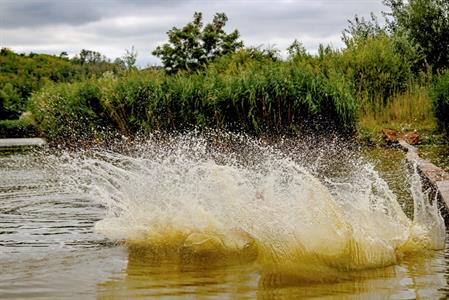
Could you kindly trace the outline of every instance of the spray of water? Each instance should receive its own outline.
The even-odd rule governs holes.
[[[424,193],[416,170],[410,177],[415,211],[413,218],[407,217],[388,186],[371,165],[355,154],[357,151],[345,150],[333,143],[323,146],[306,148],[304,141],[294,143],[283,141],[269,144],[240,135],[218,134],[202,135],[193,134],[164,138],[153,136],[121,153],[101,150],[70,154],[65,167],[78,175],[74,183],[107,208],[107,216],[96,224],[96,230],[110,239],[124,242],[129,246],[130,257],[148,260],[168,260],[186,264],[222,264],[255,262],[260,266],[285,268],[319,278],[323,275],[393,265],[407,255],[444,248],[445,226],[434,200],[432,205]]]

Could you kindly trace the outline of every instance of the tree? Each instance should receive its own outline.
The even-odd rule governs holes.
[[[303,56],[307,55],[307,52],[304,46],[301,42],[296,39],[295,39],[291,45],[287,47],[287,51],[289,55],[290,60],[291,59],[298,56]]]
[[[192,71],[203,67],[218,57],[234,52],[243,47],[243,42],[239,40],[239,33],[237,29],[228,34],[223,30],[229,18],[223,13],[216,13],[212,22],[204,27],[203,25],[201,12],[195,12],[192,21],[180,29],[175,27],[167,32],[168,38],[168,42],[158,47],[151,53],[160,58],[167,72],[173,73],[182,70]]]
[[[1,48],[0,53],[1,56],[6,56],[14,53],[8,48]]]
[[[410,0],[406,2],[402,0],[384,0],[385,5],[389,7],[392,12],[386,13],[388,20],[388,26],[392,33],[408,40],[412,44],[417,44],[423,55],[423,60],[420,62],[422,69],[429,65],[433,66],[433,71],[437,72],[445,68],[449,67],[449,1],[445,0]]]
[[[109,63],[109,61],[105,56],[100,53],[99,52],[90,50],[82,49],[80,52],[79,57],[78,55],[73,58],[73,61],[82,65],[87,64],[94,64]]]
[[[133,45],[130,50],[126,49],[124,54],[121,59],[122,60],[124,64],[126,69],[135,69],[136,67],[136,61],[138,53],[137,52],[134,47]]]
[[[370,14],[371,20],[367,20],[364,18],[356,15],[353,20],[348,20],[349,26],[343,32],[342,40],[348,48],[352,46],[356,46],[358,43],[363,42],[367,39],[380,36],[385,34],[385,30],[380,26],[377,17],[372,13]]]

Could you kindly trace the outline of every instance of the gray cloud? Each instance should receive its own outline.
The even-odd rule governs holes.
[[[210,21],[215,12],[226,12],[229,18],[227,30],[238,28],[246,45],[275,45],[283,51],[296,38],[302,41],[308,50],[314,51],[320,43],[330,43],[337,48],[342,46],[340,39],[342,30],[347,26],[347,20],[353,18],[355,14],[368,16],[371,11],[378,13],[383,9],[381,0],[280,0],[276,1],[252,0],[234,0],[222,1],[190,0],[186,1],[176,0],[154,1],[125,0],[0,0],[0,47],[11,47],[14,51],[56,53],[66,51],[74,55],[84,48],[99,51],[109,57],[114,58],[122,55],[124,51],[134,45],[139,53],[138,62],[141,66],[158,63],[157,58],[151,56],[150,51],[166,39],[165,33],[174,26],[180,27],[191,20],[194,11],[203,11],[206,22]]]
[[[87,2],[79,3],[75,1],[52,1],[48,0],[44,1],[19,1],[3,0],[0,4],[0,25],[4,28],[11,28],[35,26],[63,24],[77,25],[101,19],[101,14],[92,3]]]

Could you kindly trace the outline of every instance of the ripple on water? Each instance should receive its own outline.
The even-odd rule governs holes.
[[[94,232],[93,225],[102,218],[104,212],[99,206],[88,199],[84,195],[65,185],[59,180],[58,175],[53,169],[48,167],[44,157],[39,158],[32,155],[0,156],[0,208],[0,256],[7,256],[11,253],[34,252],[46,252],[48,248],[71,250],[82,247],[92,247],[105,239]]]
[[[410,232],[387,230],[390,223],[400,229],[412,223],[392,201],[396,198],[372,166],[358,156],[343,149],[327,149],[333,160],[303,145],[288,146],[288,141],[283,142],[284,152],[264,146],[259,142],[239,140],[237,149],[223,143],[211,147],[210,141],[190,136],[160,141],[153,140],[122,153],[101,150],[4,156],[0,158],[0,298],[78,299],[82,298],[117,299],[158,297],[254,298],[269,299],[354,297],[359,298],[440,298],[447,294],[448,251],[427,251],[418,255],[405,251],[395,265],[367,270],[361,255],[355,269],[344,269],[353,262],[345,261],[345,255],[332,257],[331,249],[343,249],[341,253],[359,253],[359,248],[368,249],[376,244],[351,244],[354,248],[345,249],[337,235],[376,238],[383,231],[383,243],[403,243]],[[318,262],[321,268],[307,268],[298,273],[298,265],[283,265],[278,263],[289,259],[307,263]],[[328,272],[338,266],[338,278],[318,281],[317,271]],[[357,232],[346,230],[358,222],[362,225]],[[220,257],[227,257],[227,263],[216,263],[216,253]],[[241,261],[236,253],[248,253],[248,259]],[[415,227],[413,232],[426,234],[426,228]],[[388,219],[381,216],[385,211],[392,213]],[[172,260],[178,254],[187,261]],[[169,255],[160,255],[168,250],[174,252]],[[367,209],[357,210],[359,204]]]

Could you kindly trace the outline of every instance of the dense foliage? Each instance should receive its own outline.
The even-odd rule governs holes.
[[[52,85],[32,97],[32,110],[41,130],[51,137],[77,137],[81,134],[84,138],[98,136],[103,129],[116,130],[125,135],[131,135],[140,131],[153,130],[180,130],[196,127],[210,127],[243,130],[256,133],[268,130],[272,132],[298,129],[306,124],[319,128],[323,126],[350,131],[354,126],[356,106],[349,90],[338,82],[305,70],[293,63],[287,62],[258,61],[251,58],[247,51],[242,50],[213,64],[203,72],[191,75],[185,74],[167,75],[160,71],[135,72],[123,77],[107,74],[101,78],[88,80],[80,83]]]
[[[110,71],[117,72],[125,67],[121,64],[109,62],[106,58],[97,52],[86,50],[82,50],[79,55],[70,60],[62,52],[62,56],[56,56],[41,54],[17,54],[10,50],[3,48],[0,52],[0,119],[15,119],[19,117],[22,112],[26,110],[27,99],[33,92],[37,91],[45,85],[51,82],[72,82],[77,81],[94,76],[100,76],[106,71]]]
[[[239,40],[239,32],[236,30],[228,34],[224,31],[224,27],[228,19],[224,13],[217,13],[214,17],[212,23],[203,26],[202,13],[196,12],[193,17],[193,21],[189,23],[180,29],[173,27],[167,34],[169,39],[168,43],[159,46],[153,51],[153,55],[160,57],[167,72],[174,73],[181,70],[193,71],[203,67],[214,60],[218,57],[234,52],[243,47],[243,42]]]
[[[426,68],[431,67],[435,73],[449,67],[449,1],[445,0],[411,0],[407,1],[399,0],[386,0],[385,4],[391,9],[389,23],[389,28],[395,35],[404,37],[412,44],[417,44],[419,53],[422,53],[422,59],[418,62],[422,68]]]
[[[434,85],[432,92],[432,97],[435,114],[439,122],[439,126],[449,134],[449,71],[447,71],[437,79]]]

